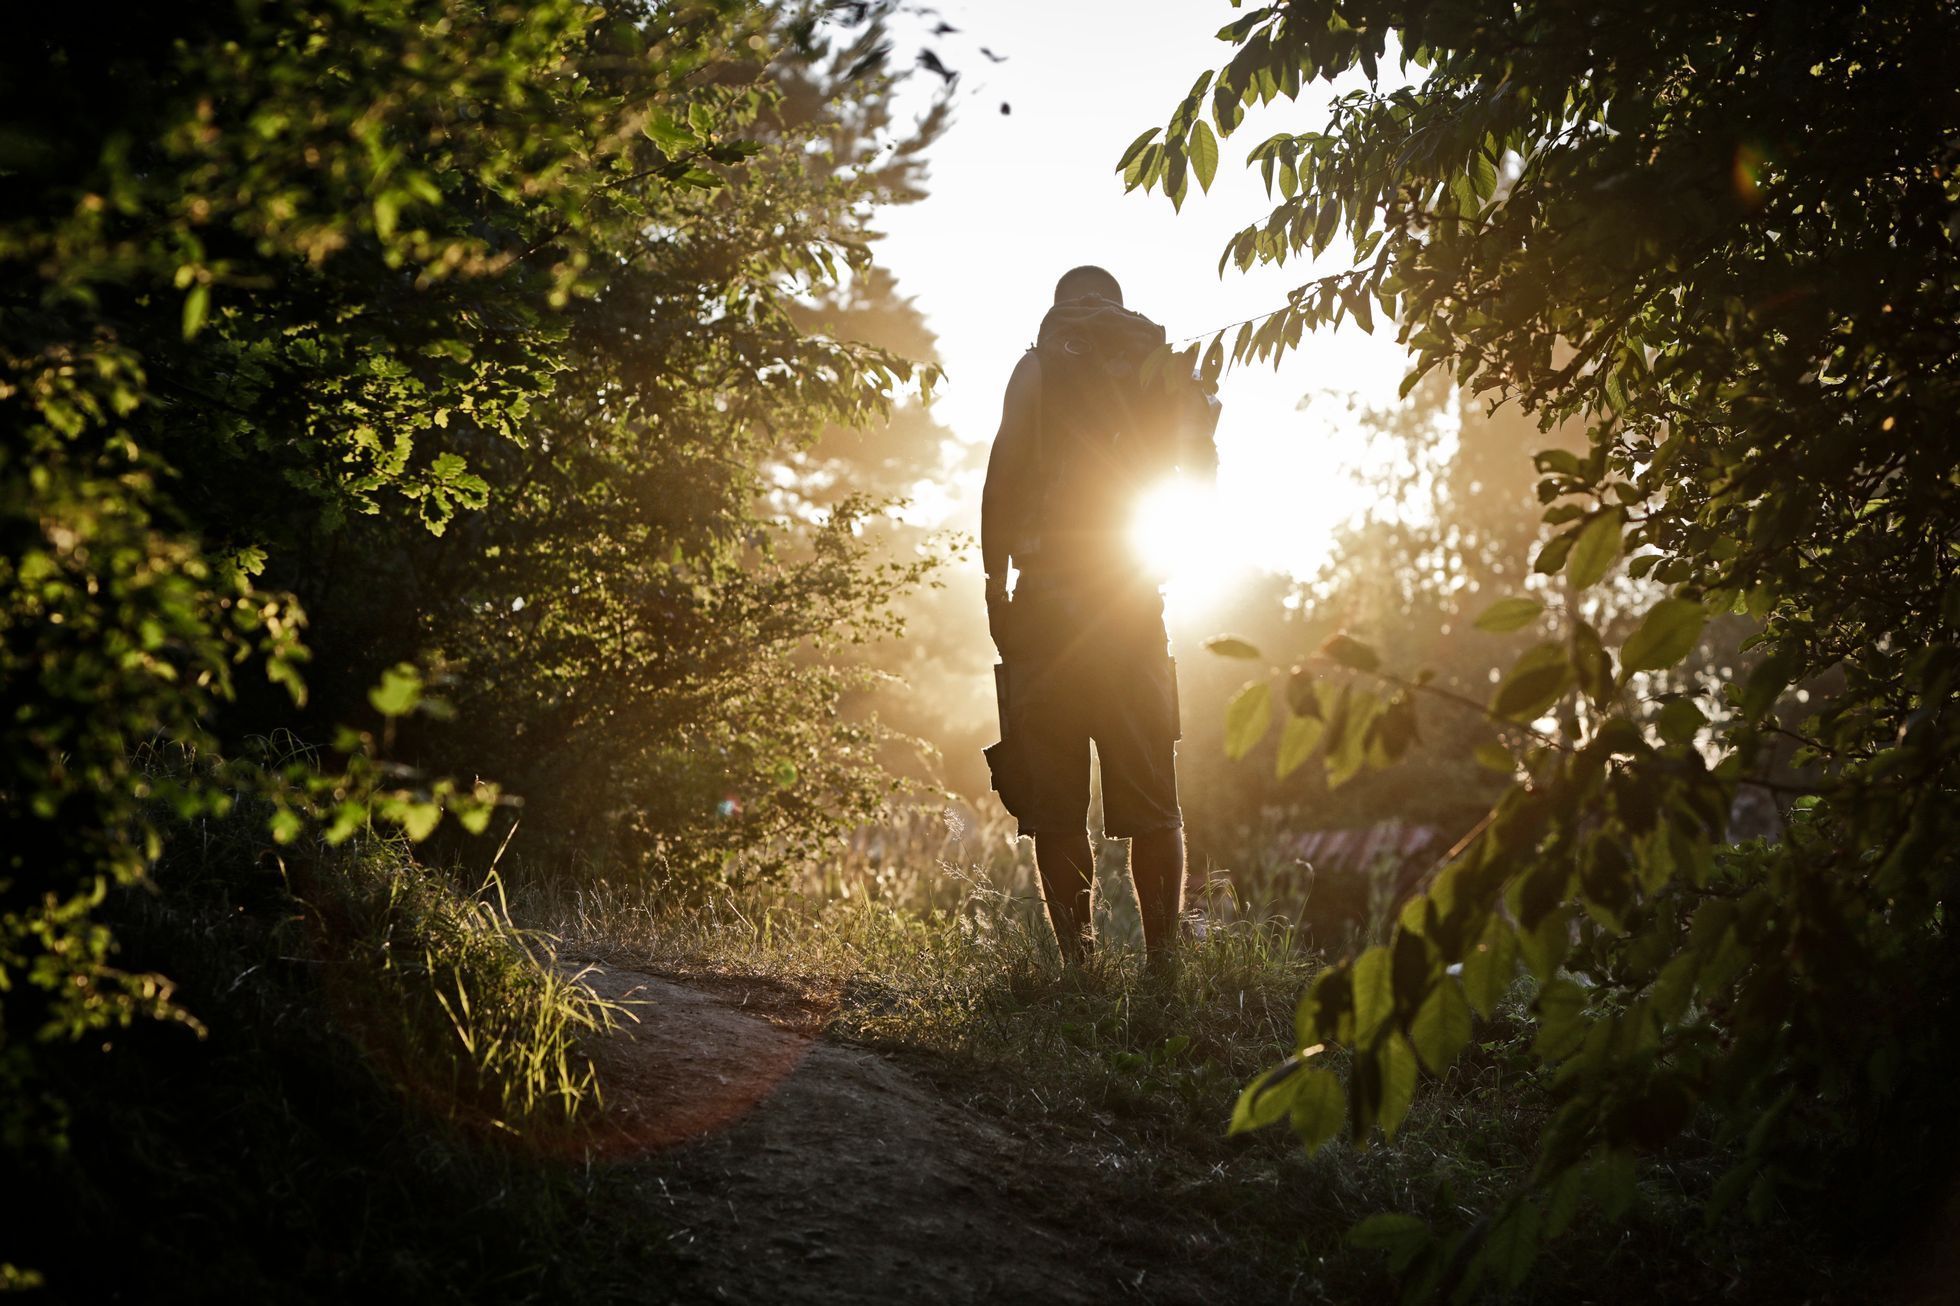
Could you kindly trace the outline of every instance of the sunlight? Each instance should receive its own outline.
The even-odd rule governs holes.
[[[1131,529],[1131,544],[1148,570],[1163,578],[1167,613],[1174,619],[1204,616],[1261,565],[1242,520],[1223,511],[1216,489],[1181,477],[1173,477],[1146,494],[1139,504]]]

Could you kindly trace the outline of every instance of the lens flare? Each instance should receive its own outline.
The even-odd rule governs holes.
[[[1253,571],[1253,556],[1242,521],[1228,519],[1213,488],[1179,477],[1166,481],[1145,494],[1139,502],[1130,535],[1131,543],[1144,567],[1163,581],[1167,607],[1174,617],[1203,615]]]

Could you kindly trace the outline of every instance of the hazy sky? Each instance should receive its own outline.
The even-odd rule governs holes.
[[[937,331],[948,375],[938,415],[961,439],[985,445],[993,436],[1006,377],[1034,334],[1058,273],[1079,262],[1101,263],[1119,276],[1129,305],[1163,323],[1173,338],[1193,335],[1277,306],[1295,284],[1346,265],[1346,246],[1338,243],[1316,266],[1215,271],[1225,239],[1269,209],[1257,171],[1244,166],[1245,151],[1277,130],[1307,130],[1322,123],[1328,91],[1254,111],[1223,147],[1217,179],[1209,195],[1193,190],[1179,215],[1161,195],[1125,194],[1114,163],[1143,128],[1163,122],[1198,74],[1231,54],[1213,35],[1238,12],[1221,0],[946,0],[938,12],[961,31],[933,42],[941,57],[960,71],[957,121],[930,156],[929,199],[884,214],[882,256]],[[1350,325],[1309,339],[1274,372],[1270,365],[1228,375],[1222,386],[1221,465],[1211,552],[1294,570],[1307,570],[1324,555],[1329,530],[1359,505],[1341,470],[1361,456],[1341,402],[1297,403],[1324,390],[1361,392],[1377,404],[1391,403],[1406,364],[1390,333],[1369,337]],[[918,42],[899,40],[894,61],[909,59]],[[978,52],[982,44],[1008,59],[995,65]],[[956,496],[967,503],[978,497],[974,485]]]

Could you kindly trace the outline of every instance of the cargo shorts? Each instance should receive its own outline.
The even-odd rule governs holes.
[[[1023,835],[1080,832],[1087,828],[1090,804],[1090,745],[1093,740],[1101,774],[1105,833],[1124,838],[1182,826],[1175,776],[1175,744],[1181,733],[1174,660],[1168,654],[1160,596],[1107,598],[1023,585],[1012,603],[1012,638],[996,672],[1002,739],[986,752],[996,788]]]

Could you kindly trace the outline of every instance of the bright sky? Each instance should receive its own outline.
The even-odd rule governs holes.
[[[1230,56],[1213,34],[1239,12],[1220,0],[943,0],[938,12],[961,31],[931,44],[960,73],[957,122],[932,151],[927,200],[882,214],[882,258],[937,331],[948,378],[936,412],[961,440],[985,446],[993,439],[1006,377],[1033,336],[1059,273],[1080,262],[1106,265],[1124,285],[1127,305],[1163,323],[1176,340],[1277,307],[1300,282],[1346,266],[1347,246],[1338,242],[1316,266],[1215,271],[1226,238],[1269,211],[1259,174],[1243,165],[1245,152],[1272,132],[1320,126],[1328,93],[1324,85],[1308,100],[1256,109],[1222,147],[1219,172],[1209,195],[1193,190],[1180,215],[1160,194],[1126,194],[1113,165],[1144,128],[1162,124],[1198,74]],[[1363,506],[1345,471],[1366,453],[1342,402],[1298,403],[1323,391],[1360,392],[1376,404],[1391,403],[1407,363],[1381,323],[1371,338],[1351,325],[1310,338],[1275,371],[1270,365],[1227,374],[1221,388],[1220,469],[1214,517],[1190,551],[1197,564],[1172,582],[1171,598],[1188,608],[1235,563],[1304,573],[1323,559],[1332,529]],[[967,517],[978,498],[978,481],[955,489],[954,517]],[[918,43],[900,39],[893,59],[908,59]],[[1008,58],[996,65],[977,52],[982,44]]]

